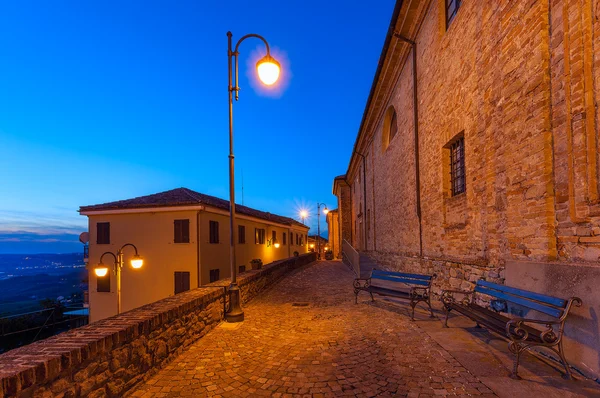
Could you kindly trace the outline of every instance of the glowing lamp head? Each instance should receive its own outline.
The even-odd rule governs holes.
[[[259,78],[264,84],[269,86],[274,84],[278,80],[280,73],[280,64],[271,56],[268,54],[257,62],[257,70]]]
[[[108,271],[108,267],[101,263],[97,265],[94,270],[96,276],[99,277],[104,277],[107,275]]]
[[[274,243],[274,247],[277,248],[281,247],[280,246],[280,244],[278,243]]]
[[[308,215],[307,211],[306,210],[302,210],[300,213],[300,217],[302,218],[306,218]]]
[[[325,247],[324,250],[327,251],[330,249],[327,247]]]
[[[142,257],[136,254],[131,260],[130,263],[132,267],[132,268],[137,269],[141,268],[143,265],[143,261]]]
[[[327,207],[325,207],[323,211],[323,214],[327,215],[329,211]]]
[[[314,248],[315,245],[314,244],[310,244],[310,248]]]

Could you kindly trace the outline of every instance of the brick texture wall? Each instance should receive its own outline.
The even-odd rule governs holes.
[[[415,170],[413,106],[413,76],[411,47],[392,38],[382,73],[355,150],[367,156],[366,178],[362,177],[363,160],[354,154],[347,175],[352,195],[352,228],[366,200],[369,230],[365,237],[354,234],[353,246],[371,255],[388,269],[437,274],[434,291],[444,288],[470,289],[479,278],[504,284],[507,266],[517,267],[512,274],[519,275],[520,263],[548,264],[587,271],[568,281],[560,275],[578,275],[571,271],[547,276],[542,292],[567,297],[576,294],[585,275],[600,274],[600,201],[599,192],[600,142],[599,138],[600,102],[600,0],[463,1],[457,15],[446,31],[443,0],[404,2],[411,10],[410,18],[404,9],[395,30],[416,41],[420,180],[422,242],[419,231]],[[466,193],[451,195],[448,143],[457,135],[464,134],[466,167]],[[583,308],[576,315],[585,320],[571,336],[595,329],[596,340],[599,323],[595,315],[600,308],[600,299],[586,293]],[[593,371],[600,375],[599,343],[580,343],[581,362],[591,363]],[[385,114],[391,105],[397,112],[397,134],[388,144],[385,139]],[[340,207],[348,206],[340,196]]]
[[[354,244],[389,266],[429,270],[436,264],[448,264],[437,270],[443,286],[469,286],[471,272],[450,271],[461,264],[491,278],[501,281],[506,260],[533,261],[598,262],[600,255],[600,203],[598,199],[598,172],[599,156],[597,100],[600,91],[594,88],[600,81],[600,57],[594,49],[600,43],[599,1],[538,1],[525,2],[491,2],[465,1],[447,31],[443,27],[443,1],[422,2],[429,4],[416,38],[418,53],[419,138],[422,217],[422,256],[420,250],[416,204],[413,107],[412,55],[409,51],[399,70],[388,104],[396,109],[398,132],[388,145],[385,141],[383,113],[367,147],[362,149],[366,156],[366,178],[362,176],[363,161],[357,156],[354,172],[349,174]],[[449,155],[444,146],[458,134],[464,134],[466,158],[466,193],[452,197],[449,187]],[[366,236],[356,231],[368,217]],[[340,207],[349,206],[340,195]],[[367,204],[367,215],[361,206],[365,200]],[[368,193],[364,199],[363,183]]]
[[[59,335],[8,352],[0,356],[0,397],[120,397],[138,383],[160,368],[208,332],[222,320],[224,308],[222,286],[226,280],[207,285],[212,287],[195,289]],[[244,304],[263,290],[283,277],[287,273],[316,259],[314,253],[272,263],[257,271],[249,271],[240,275],[238,280]]]

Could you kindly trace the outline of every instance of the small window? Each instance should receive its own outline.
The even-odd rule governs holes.
[[[464,137],[460,137],[450,145],[450,160],[451,182],[451,187],[452,197],[465,192],[466,188],[465,167]]]
[[[445,0],[446,16],[446,28],[447,30],[450,25],[450,24],[456,15],[460,6],[461,6],[462,0]]]
[[[96,276],[97,284],[97,292],[109,292],[110,294],[110,272],[105,275],[106,276],[100,277]]]
[[[214,269],[210,270],[210,283],[217,281],[220,279],[220,269]]]
[[[189,243],[189,219],[183,219],[181,220],[174,220],[174,243]]]
[[[286,234],[285,231],[282,235],[282,244],[284,245],[288,244],[286,242]]]
[[[177,294],[190,290],[190,272],[175,272],[174,275],[174,293]]]
[[[382,151],[385,152],[398,131],[397,114],[393,106],[390,106],[386,112],[384,117],[382,137]]]
[[[209,221],[209,243],[210,243],[214,244],[219,243],[219,223],[215,221]]]
[[[296,245],[299,245],[300,239],[298,238],[300,238],[299,234],[296,234]]]
[[[272,244],[275,244],[277,241],[277,235],[276,231],[272,231]]]
[[[241,265],[240,264],[238,273],[240,274],[245,272],[246,271],[246,267],[245,265]]]
[[[110,223],[108,222],[99,222],[101,223],[97,223],[97,244],[110,244]]]
[[[290,233],[290,246],[293,246],[294,239],[294,235],[291,231]]]
[[[246,242],[246,237],[245,226],[243,225],[238,225],[238,243],[241,244],[245,244]]]
[[[255,244],[264,244],[265,242],[265,229],[260,229],[256,228],[255,231]]]

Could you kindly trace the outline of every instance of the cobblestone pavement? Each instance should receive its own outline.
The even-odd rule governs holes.
[[[321,261],[293,273],[245,307],[245,322],[236,324],[223,324],[208,334],[131,394],[136,397],[271,396],[275,397],[394,396],[423,397],[446,395],[471,396],[498,396],[479,378],[468,370],[432,337],[435,333],[419,327],[420,321],[411,322],[404,306],[381,300],[372,303],[365,293],[355,305],[352,287],[353,274],[340,262]],[[529,396],[537,390],[522,390]],[[440,321],[428,322],[429,329]]]

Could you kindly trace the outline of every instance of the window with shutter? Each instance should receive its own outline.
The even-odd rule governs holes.
[[[209,242],[213,244],[219,243],[219,223],[216,221],[210,221],[209,224]]]
[[[210,271],[210,283],[217,281],[220,279],[220,270],[218,269],[213,269],[211,270]]]
[[[101,223],[97,223],[97,244],[110,244],[110,223],[108,222],[99,222]]]
[[[245,226],[243,225],[238,225],[238,243],[240,244],[244,244],[246,243],[246,239]]]
[[[174,220],[174,243],[190,243],[189,234],[189,219],[182,219],[180,220]]]
[[[96,276],[97,284],[97,292],[109,292],[110,294],[110,272],[105,275],[106,276],[100,277]]]
[[[190,290],[190,272],[180,272],[176,271],[174,274],[174,282],[175,284],[174,289],[174,293],[177,294]]]
[[[282,244],[284,245],[288,244],[286,242],[286,233],[283,233],[282,236]]]

